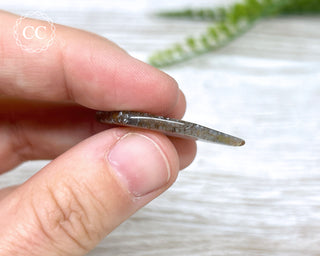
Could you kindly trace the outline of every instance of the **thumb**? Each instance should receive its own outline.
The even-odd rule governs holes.
[[[0,224],[2,231],[0,235],[0,256],[15,255],[33,256],[44,255],[83,255],[90,250],[105,236],[136,211],[168,188],[175,181],[179,167],[179,161],[176,149],[166,136],[151,132],[145,132],[124,128],[114,128],[96,135],[80,143],[53,161],[25,183],[20,186],[0,201]]]

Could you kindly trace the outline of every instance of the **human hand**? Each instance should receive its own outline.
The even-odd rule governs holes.
[[[194,142],[181,139],[172,139],[158,133],[128,128],[114,128],[98,123],[95,119],[95,110],[134,110],[173,117],[181,118],[185,110],[185,98],[174,80],[164,73],[131,57],[124,51],[106,39],[86,32],[57,25],[55,42],[48,50],[37,54],[25,52],[16,45],[11,30],[18,16],[0,11],[0,135],[1,139],[0,152],[0,173],[6,172],[23,161],[34,159],[54,159],[34,176],[21,185],[0,190],[0,256],[19,255],[29,256],[46,255],[82,255],[94,248],[99,241],[135,212],[167,189],[175,180],[179,170],[185,167],[193,160],[196,149]],[[34,23],[41,24],[41,20]]]

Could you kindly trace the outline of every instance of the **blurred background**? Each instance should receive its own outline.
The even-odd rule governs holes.
[[[199,142],[197,156],[192,165],[182,172],[172,188],[136,214],[123,224],[99,245],[89,256],[116,255],[201,255],[320,255],[320,67],[320,16],[286,16],[261,20],[249,31],[223,48],[164,69],[168,73],[175,78],[186,95],[188,107],[184,120],[196,122],[246,139],[245,147],[237,148]],[[20,15],[37,10],[45,12],[54,22],[91,31],[108,38],[118,44],[134,56],[144,61],[156,50],[163,49],[191,35],[196,35],[205,30],[209,22],[182,19],[175,20],[156,17],[153,13],[164,10],[175,10],[187,7],[191,8],[225,6],[236,1],[185,0],[169,1],[144,0],[100,1],[77,0],[65,1],[34,1],[13,0],[0,3],[0,8]],[[48,162],[42,161],[24,163],[14,171],[0,176],[0,187],[23,182]]]

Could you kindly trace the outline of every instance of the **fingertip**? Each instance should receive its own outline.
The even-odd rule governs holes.
[[[129,83],[134,88],[136,93],[131,93],[127,103],[129,103],[131,99],[137,105],[134,107],[130,106],[127,110],[133,110],[152,113],[151,114],[168,116],[173,113],[175,115],[185,111],[185,106],[180,102],[181,98],[181,92],[177,82],[174,78],[162,71],[156,68],[133,57],[128,55],[130,59],[130,63],[126,73],[122,73],[118,83],[119,84],[129,84],[124,82],[128,79]],[[118,110],[123,110],[123,108]]]
[[[178,97],[175,105],[171,110],[171,112],[169,112],[168,117],[179,119],[180,119],[184,116],[186,109],[186,99],[184,93],[179,89]]]
[[[64,71],[66,91],[70,99],[87,107],[102,110],[132,110],[148,112],[155,114],[166,114],[172,111],[176,105],[180,94],[178,84],[172,77],[160,70],[130,55],[117,45],[105,38],[76,29],[72,29],[59,25],[57,28],[57,39],[64,41],[60,45],[62,60]]]

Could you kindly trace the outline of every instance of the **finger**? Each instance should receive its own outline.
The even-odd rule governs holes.
[[[0,255],[34,255],[83,255],[90,250],[106,235],[136,211],[168,188],[176,179],[179,167],[179,159],[175,148],[167,137],[160,134],[123,128],[114,128],[96,135],[80,143],[53,161],[28,181],[12,192],[0,201]]]
[[[56,24],[56,37],[53,45],[39,54],[35,54],[24,51],[16,44],[12,29],[18,17],[5,12],[0,12],[0,22],[7,25],[0,27],[0,55],[1,59],[0,66],[0,95],[4,95],[30,99],[54,101],[71,100],[92,109],[107,110],[134,110],[166,115],[170,114],[181,115],[185,109],[179,105],[179,98],[180,92],[175,80],[161,71],[130,56],[124,51],[106,39],[83,31],[62,26]],[[45,26],[47,22],[35,20],[28,20],[28,25],[39,26]],[[47,36],[51,36],[49,30]]]
[[[111,127],[110,125],[102,124],[95,119],[95,111],[83,107],[78,105],[66,103],[51,103],[39,101],[31,101],[12,99],[2,99],[0,102],[0,136],[3,142],[0,146],[0,173],[7,171],[24,161],[28,160],[45,159],[53,159],[73,146],[82,140],[96,133]],[[194,150],[194,146],[187,146],[191,143],[181,141],[178,153],[181,160],[181,166],[186,166],[184,154],[191,154]],[[185,151],[190,149],[190,153]],[[183,156],[179,153],[183,151]]]

